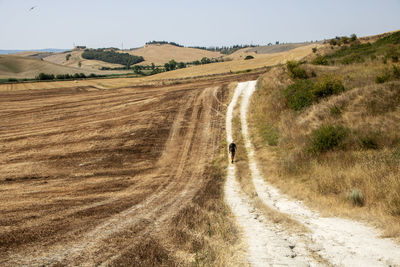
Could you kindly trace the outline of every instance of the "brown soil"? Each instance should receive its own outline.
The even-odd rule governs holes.
[[[171,229],[172,219],[176,214],[192,204],[200,189],[210,187],[207,167],[216,155],[224,128],[224,107],[221,103],[227,100],[228,94],[226,86],[229,82],[255,79],[254,74],[243,74],[235,77],[231,76],[161,87],[151,86],[123,88],[112,90],[99,90],[92,87],[79,87],[48,90],[0,92],[0,164],[0,265],[87,265],[121,263],[127,262],[124,257],[144,262],[164,257],[160,262],[170,264],[173,247],[167,245],[170,238],[166,229]],[[143,250],[150,254],[140,255]]]

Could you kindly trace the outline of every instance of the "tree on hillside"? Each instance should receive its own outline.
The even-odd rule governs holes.
[[[201,64],[207,64],[211,63],[211,60],[208,58],[207,57],[203,57],[201,60]]]
[[[167,63],[164,64],[164,66],[166,71],[175,70],[177,66],[177,62],[176,61],[172,59],[173,60],[171,60]]]
[[[127,53],[119,53],[112,50],[98,49],[87,49],[82,53],[82,57],[86,59],[93,59],[100,60],[105,62],[124,65],[128,68],[130,68],[130,66],[141,62],[144,61],[143,57],[139,56],[134,56]]]
[[[179,68],[186,68],[186,64],[183,62],[179,62],[177,66]]]

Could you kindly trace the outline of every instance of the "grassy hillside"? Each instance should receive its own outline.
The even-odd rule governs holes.
[[[85,59],[81,56],[83,52],[82,50],[76,50],[76,51],[61,53],[57,53],[47,57],[43,60],[48,61],[57,64],[69,66],[78,68],[80,63],[82,69],[85,69],[91,71],[97,71],[102,67],[116,68],[117,67],[123,67],[123,65],[109,63],[98,60],[89,60]],[[67,61],[66,57],[68,54],[72,54],[71,55]]]
[[[91,73],[100,74],[113,74],[126,73],[127,71],[99,71],[96,65],[88,65],[93,67],[92,69],[83,63],[81,67],[75,66],[61,65],[50,62],[36,58],[28,57],[23,57],[8,55],[0,55],[0,79],[15,78],[23,79],[24,78],[33,78],[37,76],[40,72],[54,74],[54,75],[61,74],[66,74],[83,73],[87,75]],[[91,62],[86,63],[89,64],[96,64]]]
[[[365,220],[383,228],[386,236],[400,237],[400,66],[398,59],[400,48],[400,32],[395,32],[372,43],[362,43],[357,40],[338,46],[329,46],[318,51],[303,64],[296,62],[290,62],[284,66],[276,67],[259,79],[256,95],[253,99],[251,118],[254,140],[266,173],[270,180],[288,194],[306,201],[311,205],[328,213],[339,214]]]

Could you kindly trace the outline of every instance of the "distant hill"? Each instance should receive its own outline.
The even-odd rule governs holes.
[[[191,62],[196,60],[200,60],[204,57],[211,58],[218,58],[224,55],[218,52],[207,51],[202,49],[193,48],[181,47],[175,45],[167,44],[148,44],[143,47],[129,51],[117,51],[120,52],[128,53],[130,54],[143,57],[145,61],[139,64],[142,65],[149,65],[153,63],[157,65],[162,65],[167,62],[173,59],[178,62]]]
[[[23,57],[11,55],[0,55],[0,79],[13,78],[33,78],[37,76],[41,72],[52,74],[66,74],[83,73],[87,75],[91,73],[100,74],[111,74],[122,73],[117,71],[100,71],[95,69],[91,70],[86,68],[82,68],[66,66],[52,63],[47,61],[35,58],[29,57]],[[122,72],[126,74],[126,71]]]
[[[21,50],[0,50],[0,54],[12,54],[24,52],[48,52],[55,53],[64,52],[69,50],[71,49],[58,49],[48,48],[46,49],[39,49]]]

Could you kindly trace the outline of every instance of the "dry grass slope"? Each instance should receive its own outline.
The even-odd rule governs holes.
[[[371,58],[362,63],[345,65],[325,66],[305,65],[304,68],[308,74],[314,73],[315,77],[310,80],[317,80],[326,75],[333,76],[342,81],[346,92],[322,99],[299,111],[289,109],[282,92],[293,81],[285,67],[276,67],[259,79],[258,88],[252,104],[251,126],[253,130],[253,138],[266,175],[270,181],[292,196],[305,200],[308,204],[329,214],[342,215],[366,221],[382,228],[385,236],[400,238],[400,175],[399,170],[400,132],[400,81],[394,79],[382,84],[375,84],[375,78],[383,72],[392,72],[391,62],[384,65],[383,61]],[[310,149],[315,139],[315,130],[327,125],[340,126],[347,131],[339,146],[330,151],[313,154]]]
[[[99,71],[95,63],[94,67],[89,67],[84,64],[83,63],[82,68],[77,67],[77,63],[70,66],[66,65],[62,65],[35,58],[14,56],[8,55],[0,55],[0,79],[15,78],[35,78],[38,74],[42,72],[52,74],[66,74],[83,73],[87,75],[91,73],[100,74],[113,74],[126,73],[126,71]],[[91,61],[86,64],[93,64]]]
[[[218,58],[223,55],[218,52],[214,52],[200,49],[181,47],[176,46],[167,44],[161,45],[150,44],[140,48],[129,51],[118,51],[125,53],[127,52],[133,55],[141,56],[146,60],[138,65],[151,65],[152,62],[156,65],[163,65],[173,59],[178,62],[191,62],[196,60],[200,60],[204,57],[211,58]]]

